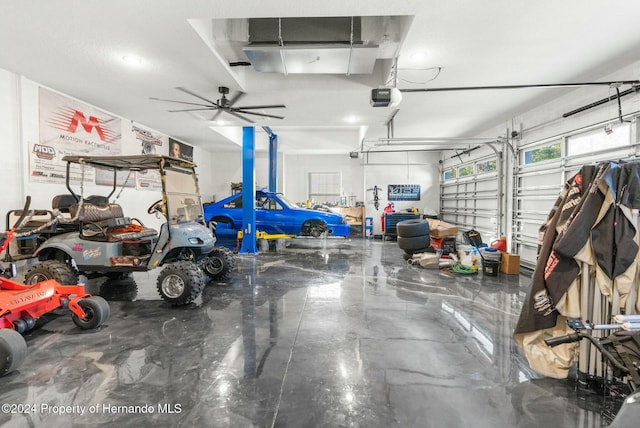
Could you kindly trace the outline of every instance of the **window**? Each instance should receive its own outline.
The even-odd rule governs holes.
[[[497,164],[495,159],[493,160],[489,160],[484,162],[480,162],[476,164],[478,174],[482,174],[496,171],[497,167]]]
[[[575,155],[586,154],[598,151],[623,147],[629,145],[631,141],[631,128],[629,123],[624,123],[619,125],[610,126],[594,131],[569,137],[567,147],[567,152],[569,156]]]
[[[341,195],[341,172],[314,172],[309,174],[309,199],[318,202],[338,203]]]
[[[275,210],[282,210],[283,208],[281,204],[274,198],[270,197],[259,197],[256,201],[256,208],[258,209]]]
[[[444,180],[448,180],[455,179],[456,177],[456,170],[454,169],[450,169],[452,170],[445,171],[444,174]]]
[[[524,152],[524,164],[527,165],[543,161],[557,159],[561,158],[561,146],[560,142],[558,142],[553,144],[544,146],[529,150]]]
[[[458,176],[460,177],[464,177],[468,176],[473,175],[474,171],[474,167],[473,164],[462,167],[459,167],[458,170]]]

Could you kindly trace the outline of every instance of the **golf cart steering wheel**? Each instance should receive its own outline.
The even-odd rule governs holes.
[[[162,213],[162,200],[158,200],[149,207],[147,211],[149,213],[147,214]]]

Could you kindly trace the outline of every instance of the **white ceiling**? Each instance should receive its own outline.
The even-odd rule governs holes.
[[[385,124],[393,109],[370,107],[369,100],[371,89],[388,83],[390,59],[378,59],[372,75],[258,73],[250,67],[229,67],[229,61],[248,60],[237,56],[238,47],[222,39],[234,31],[220,29],[223,24],[251,18],[354,16],[405,16],[408,30],[405,38],[392,45],[400,50],[390,55],[388,47],[378,58],[398,55],[398,88],[425,88],[570,82],[595,80],[640,58],[639,1],[603,0],[530,0],[367,0],[363,1],[311,0],[126,0],[0,0],[0,67],[101,108],[207,150],[238,150],[224,135],[239,135],[238,129],[213,130],[217,125],[207,120],[212,114],[166,112],[182,106],[149,99],[156,98],[199,102],[174,88],[183,87],[210,99],[219,99],[217,86],[228,86],[232,93],[245,91],[241,105],[286,104],[286,109],[263,110],[270,114],[283,115],[285,119],[256,120],[256,130],[268,125],[279,137],[281,151],[295,153],[348,153],[359,145],[364,129],[366,141],[388,136]],[[560,95],[570,89],[521,89],[478,91],[405,93],[394,122],[394,137],[469,137],[504,122],[530,107]],[[122,61],[122,56],[133,54],[143,59],[141,65],[132,69]],[[594,100],[608,96],[607,87],[594,89]],[[413,53],[425,53],[423,61],[412,61]],[[620,80],[638,79],[634,76],[615,76]],[[246,125],[235,120],[230,127]]]

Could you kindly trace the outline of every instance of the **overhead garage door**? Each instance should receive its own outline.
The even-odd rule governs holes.
[[[490,155],[475,159],[444,168],[441,180],[441,191],[440,212],[442,220],[458,225],[463,230],[475,229],[479,232],[485,242],[496,238],[503,231],[499,231],[499,220],[501,216],[502,208],[499,194],[501,193],[499,182],[500,170],[495,153]]]
[[[563,184],[576,173],[582,166],[608,160],[621,160],[635,158],[637,154],[637,144],[631,144],[636,141],[634,121],[604,126],[600,125],[574,133],[532,143],[519,147],[518,164],[514,180],[513,223],[512,239],[515,244],[515,249],[521,257],[521,265],[531,268],[535,267],[538,243],[538,230],[549,214]]]

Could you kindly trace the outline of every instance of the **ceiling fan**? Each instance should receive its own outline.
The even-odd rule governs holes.
[[[216,120],[220,114],[224,112],[250,123],[254,123],[254,121],[242,115],[253,115],[278,119],[282,119],[285,117],[255,112],[250,110],[268,109],[275,108],[286,108],[286,106],[281,104],[275,105],[239,106],[235,106],[238,100],[246,94],[243,92],[239,92],[229,100],[226,96],[229,92],[229,87],[220,86],[217,91],[222,95],[220,99],[213,101],[182,87],[175,88],[207,103],[203,103],[187,102],[183,101],[162,99],[151,97],[152,100],[171,102],[181,104],[198,106],[193,108],[174,110],[167,110],[170,112],[178,112],[201,111],[211,110],[216,112],[210,120]]]

